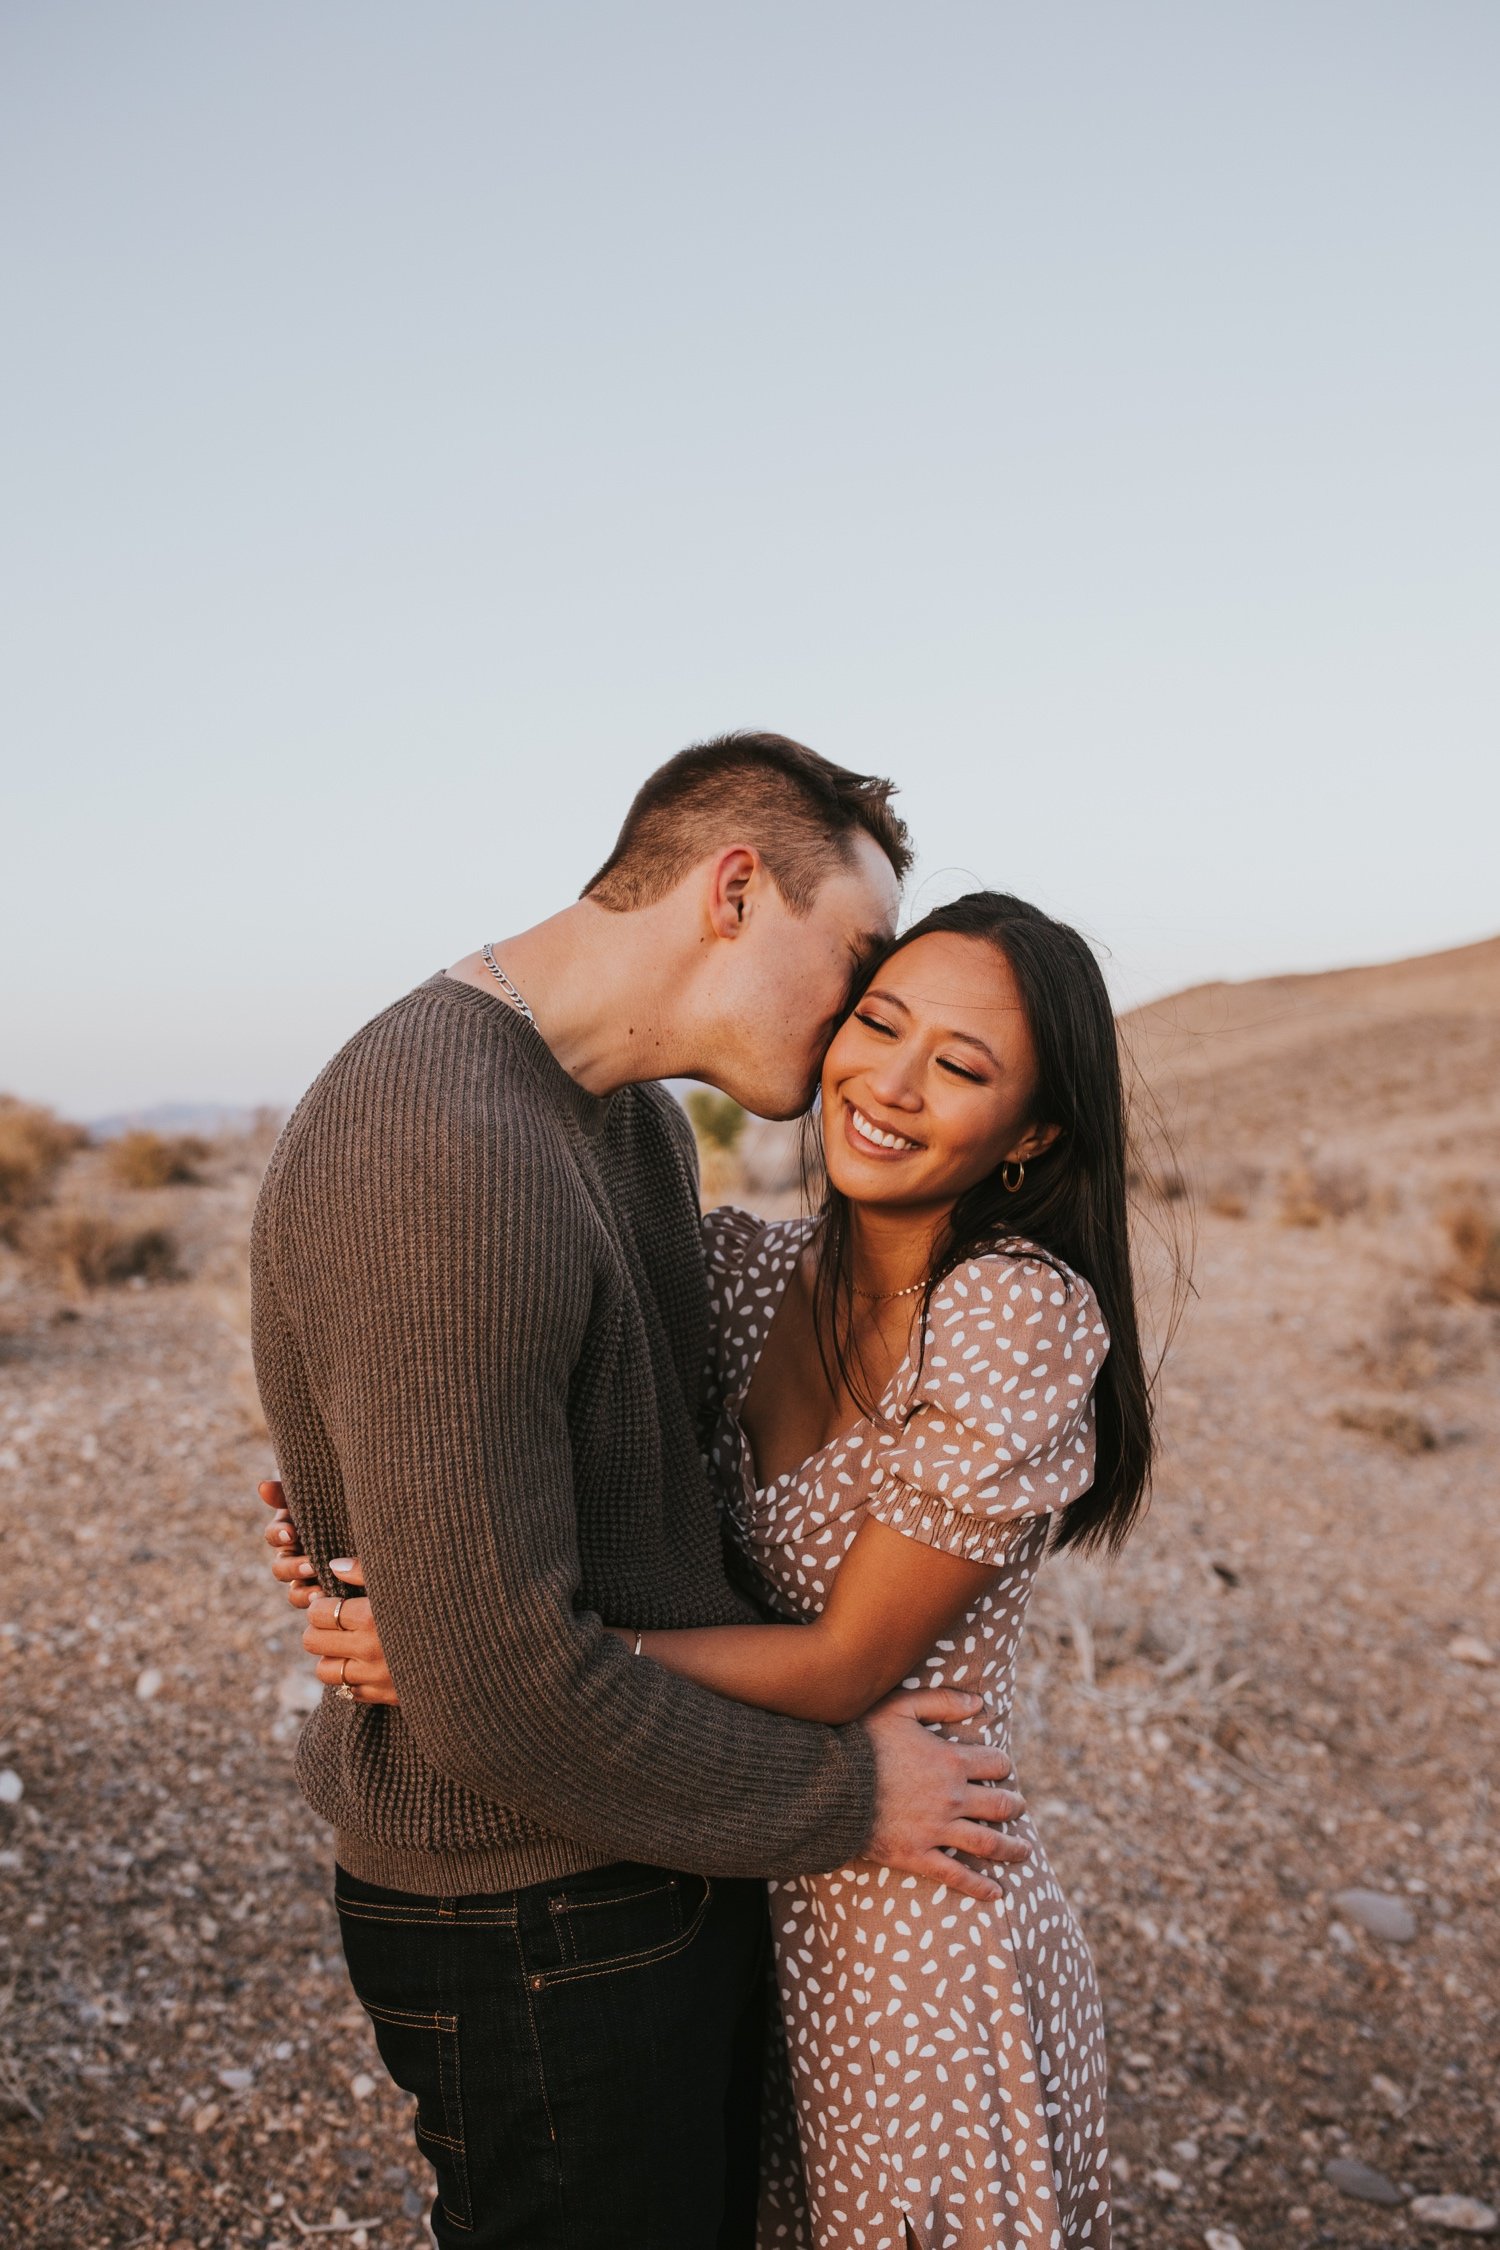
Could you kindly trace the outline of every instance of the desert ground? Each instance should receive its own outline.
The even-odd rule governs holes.
[[[1052,1565],[1036,1602],[1023,1668],[1019,1773],[1096,1951],[1109,2021],[1119,2241],[1135,2250],[1379,2250],[1460,2240],[1500,2206],[1500,1929],[1494,1875],[1500,1665],[1500,941],[1395,966],[1192,991],[1127,1020],[1140,1080],[1142,1252],[1159,1334],[1169,1325],[1171,1240],[1191,1250],[1193,1283],[1160,1380],[1163,1463],[1147,1523],[1116,1563]],[[426,2175],[344,1974],[330,1901],[329,1845],[292,1783],[291,1748],[310,1690],[296,1622],[264,1569],[256,1480],[273,1467],[248,1380],[242,1247],[266,1141],[255,1134],[193,1157],[188,1180],[123,1185],[107,1149],[79,1148],[0,1254],[0,1496],[5,1596],[0,1638],[0,2239],[55,2250],[301,2246],[310,2236],[404,2250],[425,2242]],[[784,1140],[754,1128],[736,1152],[709,1151],[710,1192],[768,1204],[786,1196]]]

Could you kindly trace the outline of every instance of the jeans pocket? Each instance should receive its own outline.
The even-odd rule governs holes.
[[[463,2116],[458,2016],[441,2012],[406,2010],[364,2002],[385,2067],[396,2084],[416,2098],[415,2137],[434,2166],[442,2208],[455,2227],[472,2228],[473,2220]]]
[[[533,1991],[660,1962],[690,1947],[704,1923],[714,1891],[708,1877],[644,1869],[638,1881],[621,1880],[619,1870],[607,1870],[605,1880],[587,1878],[560,1886],[547,1903],[562,1964],[538,1965],[530,1980]]]

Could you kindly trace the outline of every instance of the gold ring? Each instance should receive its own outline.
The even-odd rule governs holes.
[[[341,1612],[347,1597],[339,1597],[335,1600],[332,1624],[332,1629],[341,1629]]]
[[[341,1683],[335,1691],[337,1699],[345,1700],[352,1703],[358,1700],[354,1689],[346,1683]]]
[[[347,1665],[350,1658],[346,1656],[340,1660],[341,1667],[338,1685],[341,1689],[347,1687]]]

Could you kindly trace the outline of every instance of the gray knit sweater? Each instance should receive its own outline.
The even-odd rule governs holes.
[[[600,1623],[667,1628],[735,1622],[752,1614],[730,1585],[695,1430],[708,1327],[691,1134],[672,1097],[653,1084],[592,1098],[565,1073],[532,1027],[502,1001],[440,974],[357,1033],[306,1094],[279,1141],[257,1207],[252,1254],[256,1372],[291,1511],[326,1589],[330,1557],[359,1553],[401,1704],[363,1707],[327,1694],[302,1735],[297,1770],[309,1802],[335,1826],[340,1861],[362,1880],[430,1894],[513,1888],[621,1858],[739,1876],[824,1870],[858,1854],[873,1821],[873,1758],[862,1728],[827,1729],[742,1707],[631,1655]]]

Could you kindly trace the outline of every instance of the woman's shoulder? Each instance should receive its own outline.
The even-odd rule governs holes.
[[[769,1220],[735,1205],[722,1205],[702,1214],[702,1237],[710,1274],[725,1278],[753,1270],[756,1266],[801,1249],[810,1223],[807,1219]]]
[[[1064,1260],[1026,1238],[1014,1237],[988,1246],[957,1263],[933,1290],[928,1328],[973,1322],[977,1337],[1014,1326],[1062,1328],[1075,1335],[1104,1330],[1102,1312],[1091,1284]]]

